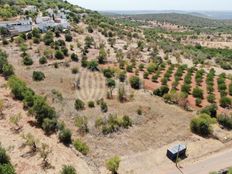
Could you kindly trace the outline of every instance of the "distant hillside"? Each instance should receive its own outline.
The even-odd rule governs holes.
[[[232,11],[213,11],[215,12],[211,11],[207,11],[205,12],[201,12],[201,14],[203,14],[209,17],[214,19],[227,20],[232,20]]]
[[[228,20],[220,20],[212,19],[200,16],[199,13],[195,13],[192,15],[187,14],[171,13],[162,13],[158,14],[145,14],[131,15],[127,15],[130,17],[139,20],[153,20],[161,22],[166,22],[174,24],[183,26],[196,27],[224,27],[225,25],[228,26],[232,26],[232,22]]]
[[[100,13],[104,14],[105,15],[113,15],[111,14],[118,15],[134,15],[157,14],[168,14],[172,13],[181,14],[187,14],[189,15],[201,17],[214,19],[223,20],[232,20],[232,11],[190,11],[172,10],[136,10],[132,11],[101,11]]]

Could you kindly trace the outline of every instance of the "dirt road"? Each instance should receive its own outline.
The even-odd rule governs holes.
[[[216,171],[232,166],[232,148],[214,154],[204,159],[198,161],[191,164],[182,165],[181,168],[182,173],[187,174],[208,174],[209,172]],[[170,169],[166,172],[164,173],[169,174],[181,174],[181,173],[178,169],[173,167],[174,168]]]

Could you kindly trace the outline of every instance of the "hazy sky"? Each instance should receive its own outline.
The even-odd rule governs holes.
[[[225,10],[232,10],[232,0],[67,0],[70,2],[92,10],[214,10],[218,11]]]

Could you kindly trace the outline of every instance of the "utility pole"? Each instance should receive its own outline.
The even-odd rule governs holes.
[[[178,146],[178,150],[176,159],[175,163],[176,161],[176,167],[178,168],[179,155],[180,147],[180,143]]]

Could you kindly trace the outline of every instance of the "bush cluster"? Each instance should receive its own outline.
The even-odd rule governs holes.
[[[222,96],[220,100],[220,106],[224,108],[231,108],[232,106],[232,99],[228,97],[224,96]]]
[[[47,133],[51,133],[55,131],[57,127],[57,116],[55,111],[54,108],[50,107],[44,98],[35,94],[31,89],[26,86],[25,82],[21,81],[21,80],[14,76],[12,76],[11,78],[10,76],[8,83],[11,89],[11,91],[16,99],[23,101],[25,107],[30,108],[30,112],[35,116],[38,126],[40,126]]]
[[[147,72],[150,74],[154,72],[156,72],[154,71],[158,69],[158,65],[154,63],[150,63],[147,68]]]
[[[39,71],[33,71],[33,75],[32,76],[34,81],[41,81],[45,79],[45,76],[43,72]]]
[[[106,78],[110,78],[114,77],[115,72],[114,69],[110,68],[107,68],[103,70],[103,74]]]
[[[46,64],[47,62],[47,58],[44,56],[40,58],[39,61],[40,64]]]
[[[202,99],[203,99],[203,90],[198,87],[197,87],[193,89],[192,94],[195,98]]]
[[[169,90],[168,86],[164,85],[159,88],[154,90],[153,93],[154,95],[162,97],[169,92]]]
[[[72,166],[68,165],[64,165],[61,171],[61,174],[77,174],[76,169]]]
[[[133,77],[129,77],[131,78],[129,79],[131,87],[135,89],[139,89],[140,87],[141,81],[140,83],[140,78],[137,76],[131,76]]]
[[[176,89],[179,83],[179,82],[181,79],[185,70],[187,69],[187,65],[182,65],[178,66],[177,70],[174,76],[175,77],[175,81],[173,82],[172,87],[174,89]]]
[[[71,56],[71,60],[77,62],[79,61],[79,59],[77,55],[78,54],[72,53]]]
[[[75,104],[75,108],[77,111],[82,110],[86,109],[85,108],[85,104],[82,100],[78,99],[76,99]]]
[[[118,117],[120,116],[110,114],[107,119],[104,119],[100,118],[96,120],[95,125],[96,127],[101,129],[102,133],[105,135],[119,131],[121,127],[122,128],[127,129],[132,126],[132,121],[129,116]]]
[[[231,115],[222,114],[218,116],[217,119],[219,123],[220,124],[226,128],[228,129],[232,129],[232,115]]]
[[[215,123],[215,119],[211,118],[209,115],[205,114],[202,114],[192,119],[190,125],[191,131],[202,136],[209,136],[212,132],[212,128],[211,124]]]
[[[206,81],[208,94],[213,94],[214,90],[214,83],[215,71],[213,68],[209,70],[211,71],[207,74]]]
[[[78,151],[84,155],[87,155],[89,151],[89,149],[88,145],[84,142],[83,143],[80,139],[76,139],[73,143],[73,145],[77,151]]]
[[[0,144],[0,174],[16,174],[15,170],[11,163],[10,164],[10,159],[8,155],[7,156],[6,151]]]
[[[184,83],[181,87],[181,92],[183,92],[187,94],[189,94],[191,89],[192,77],[194,70],[194,68],[190,68],[189,70],[188,68],[188,71],[184,79]]]
[[[159,67],[155,74],[155,75],[152,76],[152,82],[159,82],[157,81],[160,76],[161,72],[161,68]]]
[[[106,166],[108,170],[112,172],[112,174],[116,174],[118,170],[121,159],[119,158],[121,157],[115,156],[110,159],[106,161]]]
[[[161,80],[162,85],[167,85],[168,80],[169,81],[175,67],[173,64],[171,65],[170,66],[164,75],[164,76]]]
[[[218,108],[216,104],[212,104],[210,105],[205,107],[201,110],[200,111],[201,114],[206,114],[212,117],[216,117],[217,115],[217,110]]]
[[[220,91],[221,97],[223,97],[227,95],[227,88],[225,80],[226,80],[226,76],[225,73],[221,73],[223,74],[220,74],[217,80],[218,88],[219,93]]]
[[[70,129],[63,127],[59,132],[59,137],[58,135],[60,142],[61,142],[66,145],[67,145],[71,144],[72,140],[71,136],[72,138],[72,133]]]
[[[203,69],[199,69],[201,70],[197,70],[195,76],[195,80],[197,85],[200,86],[201,86],[202,80],[203,80],[203,76],[205,72]]]
[[[43,40],[45,44],[45,45],[50,46],[54,43],[54,37],[53,32],[48,32],[44,35]]]

